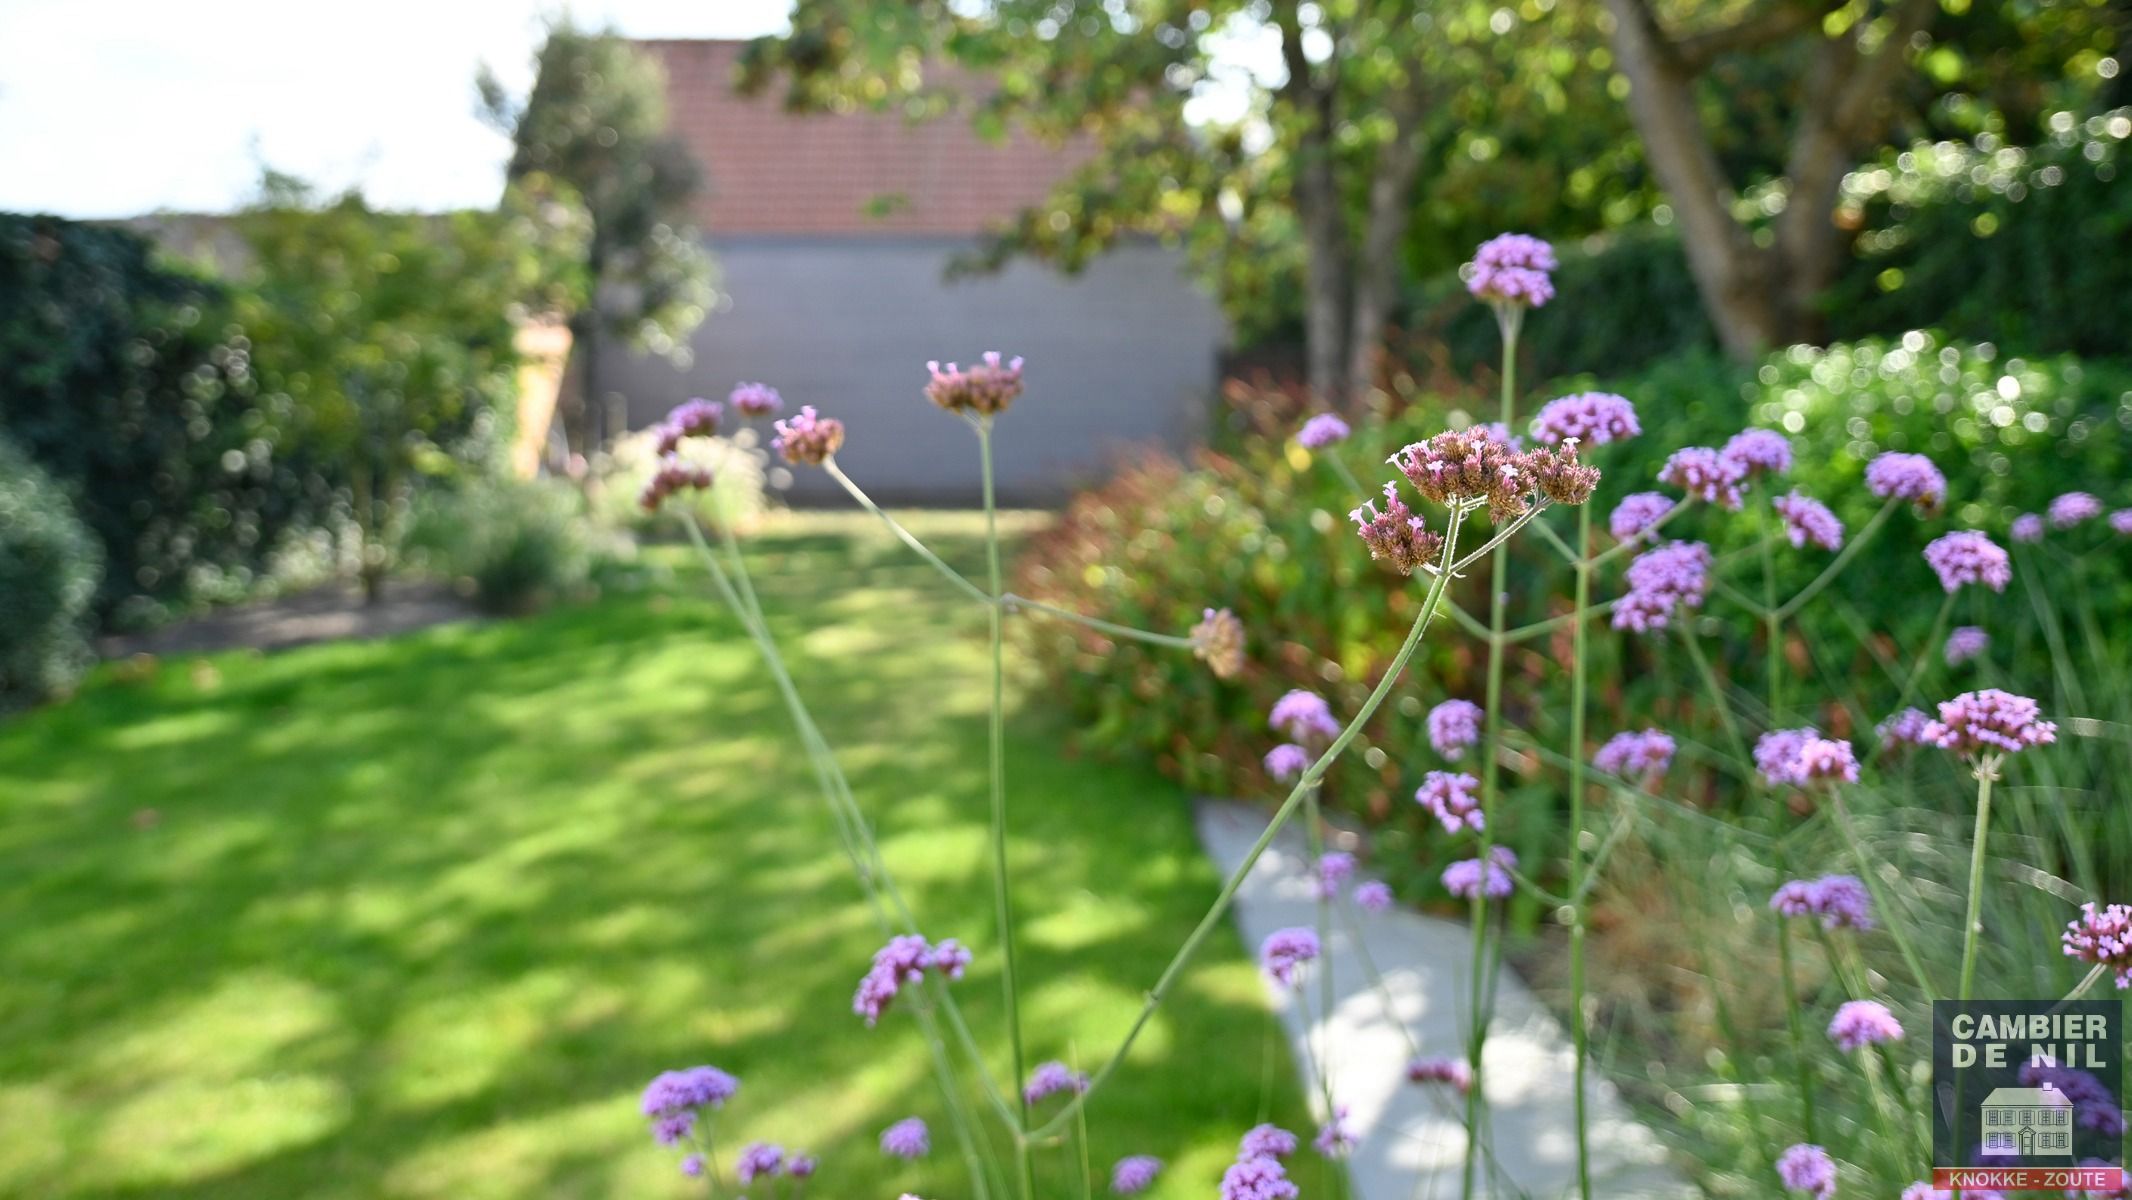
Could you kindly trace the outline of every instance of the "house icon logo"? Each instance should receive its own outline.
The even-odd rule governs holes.
[[[2039,1087],[2001,1087],[1990,1091],[1979,1108],[1982,1133],[1981,1153],[1985,1156],[2060,1157],[2072,1158],[2074,1108],[2066,1093],[2047,1083]]]

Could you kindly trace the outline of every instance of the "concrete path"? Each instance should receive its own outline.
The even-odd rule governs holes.
[[[1461,1096],[1446,1087],[1411,1085],[1403,1074],[1415,1043],[1426,1056],[1463,1057],[1471,944],[1468,926],[1401,910],[1369,915],[1342,901],[1332,914],[1329,951],[1334,992],[1331,1014],[1319,1013],[1319,983],[1312,977],[1303,996],[1276,996],[1300,1071],[1308,1075],[1313,1054],[1327,1058],[1334,1102],[1349,1107],[1349,1124],[1364,1135],[1350,1161],[1357,1200],[1439,1200],[1460,1195],[1464,1143]],[[1574,1057],[1567,1033],[1507,968],[1498,984],[1483,1065],[1496,1173],[1484,1195],[1548,1200],[1576,1193],[1572,1084]],[[1689,1197],[1696,1193],[1666,1166],[1652,1133],[1633,1121],[1613,1090],[1595,1083],[1591,1091],[1594,1194],[1612,1199]],[[1232,914],[1252,950],[1274,929],[1315,926],[1317,911],[1304,832],[1292,822],[1262,857],[1236,896]],[[1233,802],[1201,801],[1196,816],[1199,838],[1222,872],[1235,870],[1265,827],[1266,811]],[[1381,991],[1371,982],[1356,935],[1385,980]]]

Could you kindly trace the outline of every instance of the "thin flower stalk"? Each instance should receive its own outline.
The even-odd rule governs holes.
[[[1115,1073],[1184,970],[1221,923],[1248,873],[1337,759],[1344,753],[1392,690],[1432,622],[1451,577],[1450,562],[1464,514],[1454,508],[1447,522],[1443,555],[1420,610],[1382,678],[1342,730],[1299,777],[1265,829],[1223,885],[1212,905],[1161,973],[1119,1046],[1093,1075],[1088,1087],[1069,1099],[1060,1113],[1027,1133],[1030,1140],[1039,1141],[1060,1131],[1071,1117]]]
[[[1818,1142],[1814,1090],[1811,1084],[1810,1060],[1797,988],[1793,957],[1791,921],[1783,918],[1778,924],[1779,961],[1788,1032],[1792,1044],[1796,1079],[1801,1105],[1802,1128],[1807,1142]]]
[[[1959,1001],[1968,1001],[1972,995],[1979,937],[1981,932],[1981,905],[1993,787],[1997,774],[1998,756],[1986,756],[1977,762],[1974,773],[1977,781],[1977,808],[1969,868],[1969,880],[1963,929],[1963,946],[1957,996]]]
[[[1568,908],[1570,919],[1570,1007],[1574,1060],[1574,1115],[1579,1195],[1585,1200],[1592,1197],[1587,1089],[1589,1034],[1586,1006],[1586,866],[1582,847],[1585,813],[1586,720],[1588,677],[1588,621],[1580,618],[1573,623],[1570,729],[1570,780],[1569,878],[1572,896]],[[1578,507],[1574,576],[1574,613],[1581,618],[1590,607],[1590,503]]]
[[[1868,522],[1848,541],[1817,577],[1777,609],[1779,617],[1786,619],[1795,614],[1837,578],[1849,563],[1874,537],[1899,505],[1905,503],[1901,497],[1890,497]]]
[[[1028,610],[1076,623],[1108,635],[1164,646],[1189,650],[1195,647],[1194,639],[1186,636],[1160,634],[1088,616],[1012,593],[1005,593],[1002,598],[1002,606],[1010,613],[1020,610]]]
[[[898,539],[967,595],[988,607],[995,604],[994,598],[947,563],[891,515],[875,503],[841,468],[832,454],[821,462],[822,469],[866,510],[880,520]]]
[[[1829,809],[1851,855],[1859,876],[1871,894],[1875,910],[1882,918],[1881,924],[1896,943],[1899,952],[1918,987],[1928,995],[1938,995],[1905,929],[1907,922],[1903,912],[1894,906],[1883,889],[1875,864],[1857,833],[1843,798],[1843,788],[1832,788],[1829,794]]]

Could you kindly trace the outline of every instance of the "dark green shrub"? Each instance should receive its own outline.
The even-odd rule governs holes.
[[[410,550],[428,567],[451,578],[480,609],[504,616],[533,612],[587,584],[595,556],[582,499],[571,486],[555,481],[476,480],[459,489],[428,493],[418,503],[416,517],[408,538]]]
[[[288,413],[256,398],[245,340],[226,332],[223,295],[217,286],[156,263],[150,242],[125,230],[52,218],[0,214],[0,430],[77,496],[78,514],[102,546],[107,567],[95,605],[103,620],[151,619],[162,607],[227,578],[242,583],[265,562],[282,530],[314,513],[328,497],[301,466],[282,454]]]
[[[68,691],[94,658],[88,636],[88,612],[101,576],[102,560],[98,546],[53,480],[6,440],[0,438],[0,710]]]

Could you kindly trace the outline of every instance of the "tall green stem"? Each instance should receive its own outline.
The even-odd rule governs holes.
[[[1574,603],[1578,619],[1574,622],[1570,725],[1570,960],[1570,1012],[1574,1051],[1574,1108],[1579,1196],[1591,1200],[1589,1120],[1586,1091],[1589,1054],[1589,1034],[1586,1011],[1586,918],[1588,907],[1583,844],[1585,817],[1586,710],[1588,678],[1588,620],[1583,618],[1590,597],[1590,508],[1589,503],[1579,507],[1574,582]]]
[[[1492,857],[1502,726],[1500,705],[1505,654],[1507,543],[1498,543],[1491,555],[1488,577],[1490,612],[1482,753],[1482,828],[1479,853],[1483,880]],[[1470,1032],[1467,1058],[1471,1080],[1466,1103],[1467,1142],[1462,1175],[1462,1197],[1473,1200],[1483,1132],[1481,1121],[1484,1092],[1482,1060],[1488,1022],[1486,980],[1488,963],[1486,888],[1476,888],[1470,907],[1473,940],[1469,982]],[[1498,419],[1507,431],[1514,418],[1517,343],[1524,309],[1508,306],[1497,309],[1503,349]]]
[[[1957,1000],[1964,1001],[1971,999],[1981,924],[1981,902],[1993,785],[1997,772],[1996,757],[1988,757],[1978,762],[1975,773],[1978,783],[1977,812],[1971,851],[1969,884],[1963,931],[1963,946]]]
[[[1158,978],[1121,1043],[1091,1078],[1090,1086],[1069,1099],[1062,1110],[1027,1136],[1037,1142],[1059,1131],[1122,1065],[1123,1061],[1188,964],[1219,925],[1247,876],[1284,826],[1381,705],[1403,673],[1439,607],[1451,574],[1450,568],[1464,514],[1455,508],[1448,519],[1442,555],[1419,613],[1380,681],[1343,729],[1294,784],[1289,795],[1223,885],[1217,897]]]
[[[1018,1131],[1026,1133],[1029,1123],[1028,1101],[1021,1085],[1027,1076],[1019,1007],[1014,929],[1007,847],[1008,826],[1004,740],[1003,583],[998,532],[990,417],[974,422],[979,441],[986,534],[988,588],[992,601],[988,608],[991,667],[991,699],[989,717],[990,801],[993,884],[1000,947],[1004,1013],[1009,1033],[1011,1074],[1021,1104]],[[1027,1137],[1017,1137],[1015,1150],[1024,1200],[1033,1200],[1034,1186]]]
[[[1796,990],[1796,977],[1793,964],[1790,923],[1787,918],[1779,922],[1780,969],[1789,1036],[1792,1044],[1797,1086],[1800,1094],[1805,1142],[1817,1143],[1815,1112],[1810,1072],[1810,1059],[1804,1032],[1800,1002]]]

